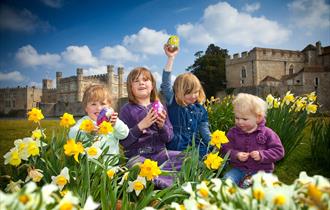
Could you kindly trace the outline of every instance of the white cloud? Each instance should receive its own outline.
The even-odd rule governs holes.
[[[294,0],[292,3],[288,4],[289,9],[292,13],[293,17],[292,17],[294,22],[298,27],[305,28],[309,29],[322,28],[326,29],[330,27],[330,5],[328,4],[323,0]]]
[[[19,48],[18,52],[16,54],[16,59],[21,63],[26,66],[39,66],[41,65],[53,67],[58,65],[58,63],[60,60],[61,59],[59,55],[55,54],[46,53],[44,54],[40,54],[36,51],[35,47],[34,49],[31,45],[26,45],[26,46]]]
[[[205,10],[201,21],[195,24],[191,23],[182,24],[177,27],[177,33],[191,43],[204,45],[206,46],[211,43],[219,44],[220,43],[224,43],[240,45],[248,47],[255,46],[261,44],[265,45],[282,43],[288,39],[291,32],[277,23],[276,21],[269,20],[264,17],[254,17],[249,14],[244,13],[240,13],[234,8],[226,2],[220,2],[217,4],[208,6]]]
[[[98,66],[96,67],[92,67],[85,69],[84,70],[84,75],[93,75],[106,74],[107,72],[107,66]]]
[[[258,2],[250,4],[245,4],[243,8],[244,11],[248,13],[252,13],[260,9],[260,3]]]
[[[20,72],[16,71],[11,71],[13,72],[7,72],[9,73],[4,72],[0,72],[0,81],[9,81],[20,82],[24,80],[25,80],[25,78]]]
[[[41,0],[44,4],[50,7],[54,8],[58,8],[62,7],[63,2],[61,1],[63,0]]]
[[[127,61],[131,61],[136,62],[139,60],[139,56],[134,54],[128,50],[128,49],[123,46],[119,45],[117,45],[113,47],[108,46],[101,49],[101,58],[107,60],[114,60],[122,62]]]
[[[13,31],[22,32],[33,32],[39,29],[43,31],[47,31],[51,29],[52,28],[48,22],[42,20],[31,12],[29,10],[25,9],[19,11],[13,9],[6,6],[2,6],[0,9],[0,28]]]
[[[70,63],[72,64],[83,65],[89,65],[96,66],[98,62],[97,60],[98,59],[94,57],[88,46],[84,45],[85,46],[70,46],[65,49],[67,50],[61,53],[61,54],[64,59],[65,60]]]
[[[169,35],[165,32],[161,31],[157,31],[144,27],[136,34],[134,34],[129,36],[125,36],[123,42],[124,46],[126,46],[130,51],[139,52],[152,55],[162,54],[163,52],[163,46],[169,37]]]

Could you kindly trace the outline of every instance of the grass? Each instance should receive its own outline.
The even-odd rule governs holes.
[[[326,177],[330,177],[330,172],[325,170],[321,163],[318,165],[314,165],[312,161],[310,149],[310,144],[308,136],[309,136],[310,130],[306,129],[305,133],[305,137],[301,144],[291,154],[288,158],[281,162],[276,165],[275,169],[275,173],[283,183],[291,184],[299,175],[300,171],[306,171],[308,175],[312,176],[317,174],[322,175]],[[9,151],[13,146],[13,142],[17,139],[26,137],[31,136],[31,132],[37,127],[37,125],[24,119],[20,120],[0,120],[0,175],[6,175],[10,171],[12,171],[12,166],[4,166],[4,160],[3,155]],[[51,137],[53,131],[57,130],[59,127],[59,120],[42,120],[41,124],[43,128],[46,128],[46,136]]]

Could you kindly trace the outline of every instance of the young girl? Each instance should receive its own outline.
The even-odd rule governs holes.
[[[250,94],[241,93],[236,96],[233,102],[233,105],[235,117],[235,127],[231,128],[227,134],[229,141],[229,143],[223,145],[222,150],[223,154],[225,154],[229,151],[231,151],[230,156],[230,161],[232,169],[224,175],[224,179],[228,178],[237,184],[243,187],[247,187],[245,182],[243,182],[245,178],[251,176],[259,171],[263,171],[271,173],[274,169],[274,163],[284,157],[284,149],[278,135],[271,129],[265,126],[266,121],[265,118],[267,109],[267,105],[265,101],[258,97]]]
[[[180,152],[166,150],[166,143],[170,141],[173,135],[173,130],[165,110],[159,113],[156,112],[152,107],[152,103],[158,99],[156,87],[156,82],[153,76],[149,70],[142,67],[132,69],[127,78],[127,89],[129,102],[122,107],[120,111],[120,117],[128,126],[130,128],[128,137],[120,142],[124,146],[125,154],[129,159],[128,164],[130,166],[138,162],[142,162],[147,158],[157,161],[159,166],[166,162],[163,166],[162,170],[179,170],[181,166],[181,161],[177,159]],[[155,180],[155,183],[158,188],[164,188],[170,186],[172,183],[172,177],[167,177],[161,176]]]
[[[108,90],[104,86],[100,85],[93,85],[88,87],[84,93],[83,98],[82,104],[84,109],[88,116],[85,116],[78,121],[75,126],[71,127],[69,134],[69,138],[75,139],[78,137],[82,140],[88,140],[88,135],[81,130],[80,133],[77,137],[78,132],[83,121],[87,120],[91,120],[95,127],[94,131],[97,131],[96,121],[98,116],[100,112],[103,108],[111,108],[111,96]],[[126,138],[128,134],[129,130],[126,124],[121,121],[118,117],[118,113],[114,112],[111,116],[110,122],[113,127],[113,132],[109,134],[101,136],[100,141],[102,148],[105,149],[108,147],[108,154],[119,154],[119,140]]]
[[[172,91],[171,81],[170,81],[173,62],[178,50],[174,51],[175,52],[170,51],[168,45],[164,46],[165,53],[168,57],[167,63],[163,72],[161,88],[161,91],[165,98],[171,123],[172,123],[174,134],[172,141],[167,144],[167,149],[183,151],[191,144],[194,137],[196,147],[199,147],[200,159],[207,153],[208,144],[210,140],[210,133],[208,121],[208,116],[207,112],[201,103],[205,100],[205,94],[198,78],[191,73],[185,73],[180,75],[176,78]]]

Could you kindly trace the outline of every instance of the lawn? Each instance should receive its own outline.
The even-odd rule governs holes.
[[[277,164],[275,172],[279,179],[285,183],[290,184],[298,177],[300,171],[306,171],[308,175],[312,176],[317,174],[322,175],[326,177],[330,177],[330,172],[322,168],[322,162],[318,165],[313,164],[311,159],[310,146],[308,137],[309,133],[308,129],[305,133],[305,138],[303,141],[290,156],[283,161]],[[31,136],[31,132],[36,128],[36,124],[35,124],[24,119],[20,120],[0,120],[0,163],[0,172],[1,176],[7,174],[7,172],[11,171],[12,166],[4,166],[4,160],[3,155],[10,150],[9,149],[13,147],[13,142],[17,139],[26,137]],[[41,123],[43,128],[46,128],[46,136],[51,137],[53,132],[59,128],[59,120],[42,120]]]

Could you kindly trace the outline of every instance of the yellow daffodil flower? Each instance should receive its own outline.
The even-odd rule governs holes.
[[[21,163],[21,158],[20,158],[18,149],[14,147],[15,148],[13,148],[8,152],[4,155],[5,161],[4,163],[5,165],[9,163],[11,165],[15,166],[19,166]]]
[[[219,150],[221,146],[221,144],[227,143],[229,142],[227,136],[226,138],[225,132],[217,130],[215,131],[211,134],[211,139],[210,143],[211,145],[215,145]]]
[[[146,177],[148,181],[152,180],[160,174],[161,174],[161,171],[159,167],[158,168],[158,163],[155,161],[149,160],[151,159],[146,159],[143,164],[140,165],[140,171],[141,169],[139,176]]]
[[[306,110],[308,114],[311,113],[316,113],[317,109],[317,105],[315,104],[310,103],[306,105]]]
[[[74,155],[74,159],[79,163],[78,156],[84,152],[84,148],[81,142],[75,143],[75,140],[73,139],[69,139],[65,145],[64,146],[64,151],[65,155],[70,156]]]
[[[145,177],[138,176],[137,179],[132,182],[130,181],[128,182],[129,186],[128,187],[127,192],[132,192],[134,190],[137,196],[139,195],[142,190],[146,187],[146,182]]]
[[[73,115],[66,113],[65,112],[61,118],[60,125],[61,126],[62,126],[66,128],[68,128],[76,123],[76,122],[73,117]]]
[[[218,157],[218,153],[209,153],[207,156],[206,160],[204,160],[204,164],[206,165],[208,169],[213,170],[211,169],[215,170],[217,169],[222,165],[220,164],[224,161],[223,160],[219,155]]]
[[[32,110],[28,112],[28,120],[31,121],[35,122],[36,123],[43,119],[44,119],[44,117],[40,109],[34,108],[32,108]]]
[[[83,121],[80,126],[79,129],[87,133],[91,133],[93,130],[94,132],[95,126],[94,124],[91,120],[87,119]]]
[[[103,121],[99,126],[99,128],[98,133],[101,134],[106,135],[112,132],[113,132],[113,128],[111,124],[112,123],[106,122],[108,121]]]
[[[59,175],[57,176],[52,176],[51,178],[52,180],[52,184],[54,184],[58,186],[61,191],[65,185],[70,181],[69,170],[67,167],[64,167],[61,171]]]

